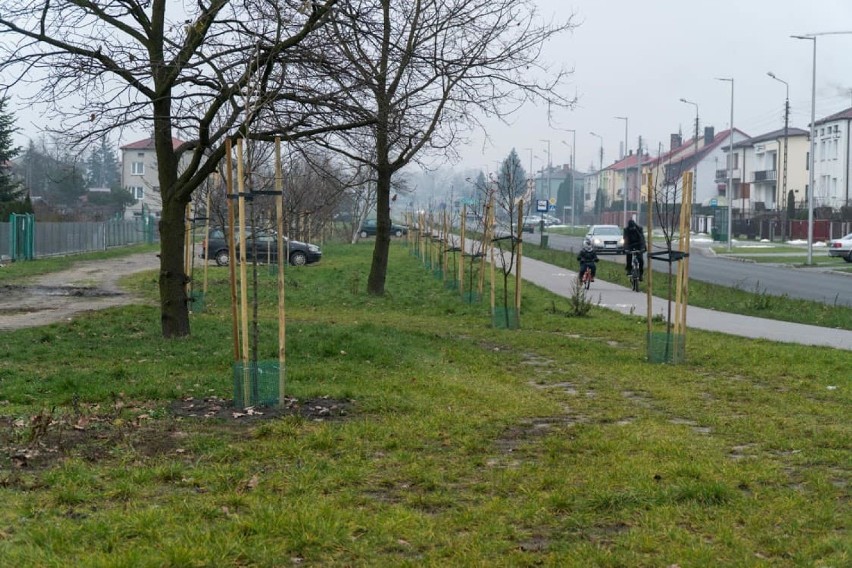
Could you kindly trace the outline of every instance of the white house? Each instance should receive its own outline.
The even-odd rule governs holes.
[[[814,126],[815,130],[814,183],[814,207],[829,207],[836,209],[846,205],[852,205],[850,198],[850,178],[852,174],[850,138],[852,117],[852,107],[816,121]]]
[[[136,201],[135,205],[128,208],[125,216],[131,218],[142,214],[143,209],[158,217],[162,209],[155,148],[153,138],[148,138],[125,145],[120,148],[122,155],[122,187],[129,191]],[[184,141],[172,138],[173,149],[179,147]]]
[[[784,193],[784,130],[780,129],[768,133],[750,138],[738,143],[734,147],[738,157],[738,163],[742,181],[737,206],[745,210],[780,210],[786,207],[786,197]],[[786,189],[803,198],[807,180],[808,131],[797,128],[788,128],[786,137],[787,153]]]

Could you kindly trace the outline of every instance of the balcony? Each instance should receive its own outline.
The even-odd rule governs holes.
[[[716,169],[715,181],[717,182],[726,181],[728,178],[728,169]],[[739,168],[733,169],[732,176],[734,180],[739,180],[741,175]]]
[[[752,177],[752,182],[756,183],[765,182],[773,182],[777,180],[777,170],[762,170],[753,172]]]

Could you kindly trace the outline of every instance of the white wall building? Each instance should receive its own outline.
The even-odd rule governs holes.
[[[162,207],[154,142],[152,137],[125,145],[120,148],[122,157],[122,169],[121,173],[122,185],[136,200],[136,204],[128,208],[125,214],[126,219],[142,213],[143,208],[149,213],[159,217]],[[179,147],[184,141],[172,138],[173,149]]]
[[[814,185],[814,207],[830,207],[836,210],[845,205],[852,205],[850,198],[850,179],[852,173],[850,138],[852,118],[852,107],[816,121],[815,128]]]

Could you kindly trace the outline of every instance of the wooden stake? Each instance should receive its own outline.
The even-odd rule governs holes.
[[[276,197],[278,269],[277,279],[278,291],[278,314],[279,318],[278,349],[279,371],[279,405],[283,405],[285,400],[286,374],[286,344],[285,289],[285,264],[289,262],[289,258],[284,253],[283,198],[283,178],[281,158],[281,142],[280,137],[275,137],[275,166],[276,170],[275,189],[278,193]]]
[[[246,218],[244,192],[245,188],[243,154],[243,139],[237,139],[237,176],[238,192],[239,242],[238,251],[239,255],[240,295],[240,314],[242,338],[242,359],[247,368],[249,350],[248,339],[248,306],[246,248]]]
[[[234,204],[233,200],[234,192],[232,143],[230,139],[226,139],[226,173],[228,221],[228,229],[227,233],[229,257],[229,271],[231,302],[232,322],[232,332],[234,344],[234,358],[237,362],[241,359],[240,348],[240,339],[237,294],[236,272],[235,220]]]
[[[653,328],[652,324],[653,294],[653,281],[652,258],[651,253],[653,249],[652,245],[653,231],[653,175],[650,171],[647,175],[648,196],[647,200],[648,220],[647,224],[648,228],[648,238],[646,243],[647,253],[647,266],[645,271],[646,279],[646,322],[649,342]]]
[[[516,316],[520,316],[521,300],[521,268],[523,240],[522,233],[523,211],[524,201],[522,198],[519,202],[517,223],[518,233],[518,240],[516,266],[516,273],[515,278],[516,282],[515,289],[515,300]]]
[[[208,285],[209,251],[209,238],[210,216],[210,206],[212,189],[210,187],[210,183],[208,183],[208,190],[206,196],[205,209],[204,241],[206,244],[204,251],[203,286],[202,292],[206,296]],[[214,179],[218,182],[218,174],[213,174]],[[213,184],[218,188],[218,183]]]

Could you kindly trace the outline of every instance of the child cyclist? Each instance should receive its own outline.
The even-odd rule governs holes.
[[[596,263],[599,259],[593,246],[589,239],[585,239],[583,246],[578,255],[577,258],[580,264],[579,275],[581,279],[584,273],[587,268],[591,270],[591,280],[594,281],[596,272]]]

